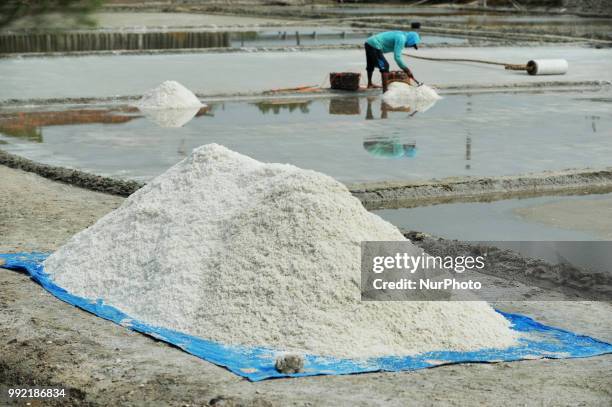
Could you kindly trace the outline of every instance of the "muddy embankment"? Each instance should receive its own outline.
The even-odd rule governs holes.
[[[77,170],[54,166],[40,164],[0,150],[0,164],[12,168],[34,173],[51,180],[69,184],[94,191],[103,192],[109,194],[123,196],[128,196],[143,186],[143,184],[133,181],[125,181],[96,175]]]
[[[411,207],[452,202],[489,201],[519,197],[534,197],[543,195],[562,194],[604,193],[612,191],[612,168],[595,170],[589,169],[578,169],[546,172],[512,176],[454,178],[421,182],[386,182],[348,185],[349,189],[363,204],[368,210],[387,208]],[[101,176],[77,170],[37,163],[10,153],[0,150],[0,165],[31,172],[52,180],[91,190],[119,196],[128,196],[143,186],[143,183]]]
[[[409,231],[404,231],[405,236],[410,239],[427,253],[433,256],[450,256],[454,257],[465,256],[479,256],[486,255],[486,266],[479,273],[522,284],[542,289],[544,293],[535,294],[533,300],[547,300],[546,291],[551,291],[562,294],[569,300],[609,301],[612,297],[612,273],[605,271],[592,271],[579,268],[567,263],[552,264],[540,259],[525,257],[514,251],[487,245],[437,238],[419,232]],[[509,291],[508,298],[512,298],[514,294]],[[500,302],[505,298],[498,298]]]
[[[416,183],[387,182],[356,185],[348,185],[351,191],[369,210],[408,207],[455,202],[483,202],[514,198],[535,197],[545,195],[566,194],[603,193],[612,192],[612,168],[597,170],[586,169],[576,170],[548,171],[539,173],[511,176],[452,178]]]
[[[426,4],[422,11],[408,5],[403,15],[378,13],[374,15],[363,12],[363,8],[376,8],[383,11],[385,7],[401,7],[407,5],[395,3],[370,2],[366,4],[356,4],[344,5],[345,13],[337,13],[338,4],[333,2],[310,2],[306,4],[301,0],[288,0],[273,4],[261,0],[243,1],[228,3],[216,2],[186,2],[166,4],[108,4],[104,11],[154,11],[215,14],[295,20],[297,24],[306,20],[324,22],[328,24],[353,24],[374,29],[382,28],[381,23],[388,23],[395,29],[409,28],[411,21],[419,21],[423,23],[422,29],[424,33],[433,34],[432,29],[440,34],[445,33],[452,34],[454,30],[464,35],[504,39],[511,37],[514,41],[524,34],[530,41],[574,41],[578,39],[611,42],[610,31],[589,27],[589,23],[543,21],[537,24],[529,22],[503,21],[503,19],[515,16],[577,16],[599,18],[612,16],[612,3],[608,0],[556,1],[522,2],[519,8],[517,2],[513,2],[513,6],[508,7],[509,1],[499,5],[489,0],[487,8],[479,7],[475,4],[439,3],[432,7]],[[502,20],[484,24],[468,17],[487,14],[502,18]],[[467,17],[464,22],[446,21],[438,17],[451,15]]]

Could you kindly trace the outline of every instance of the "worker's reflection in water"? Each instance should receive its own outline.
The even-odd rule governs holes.
[[[411,106],[407,105],[399,107],[392,107],[385,103],[386,102],[381,102],[381,112],[380,119],[388,119],[388,112],[404,112],[409,113],[409,117],[413,116],[419,111],[413,110]],[[371,120],[375,119],[372,106],[374,101],[379,98],[373,97],[367,97],[367,106],[365,120]]]
[[[417,154],[416,142],[405,143],[398,137],[383,137],[374,139],[366,140],[363,142],[363,146],[366,151],[373,156],[379,158],[389,158],[393,159],[408,158],[414,158]],[[397,112],[398,111],[410,113],[410,117],[417,112],[412,110],[410,106],[405,106],[392,108],[383,102],[381,102],[381,119],[386,119],[389,111]],[[367,97],[366,121],[374,119],[373,109],[372,105],[374,101],[378,99],[377,97]]]
[[[379,158],[390,158],[394,159],[405,158],[412,158],[416,156],[417,152],[416,142],[406,143],[401,141],[399,137],[376,137],[378,138],[365,140],[362,145],[366,151],[373,156]],[[360,115],[360,107],[359,98],[353,97],[351,98],[334,98],[330,99],[329,110],[329,114],[334,115]],[[404,106],[391,108],[383,102],[381,106],[381,118],[387,118],[387,111],[395,111],[408,112],[411,116],[417,111],[413,111],[410,106]],[[376,97],[367,97],[367,105],[366,120],[374,119],[372,104],[373,101],[379,99]]]
[[[408,143],[404,143],[397,139],[378,139],[376,140],[367,140],[363,142],[364,149],[370,154],[378,158],[389,158],[393,159],[408,158],[412,158],[416,156],[417,152],[416,142]]]

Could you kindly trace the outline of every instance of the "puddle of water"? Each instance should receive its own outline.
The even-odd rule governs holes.
[[[425,232],[440,237],[465,241],[585,241],[602,240],[602,236],[596,231],[563,228],[529,219],[521,215],[521,210],[542,205],[561,202],[579,202],[600,200],[608,204],[612,198],[612,194],[601,195],[567,196],[559,196],[503,200],[489,203],[485,202],[456,203],[410,208],[378,210],[374,212],[388,221],[401,228]]]
[[[560,169],[609,166],[612,153],[612,112],[608,103],[610,92],[591,93],[450,95],[441,100],[425,113],[414,112],[409,106],[391,111],[382,105],[379,97],[318,99],[300,98],[268,100],[253,102],[232,101],[211,103],[209,109],[201,109],[190,122],[179,128],[163,128],[134,110],[125,108],[15,112],[5,108],[0,114],[0,139],[7,142],[3,149],[44,163],[73,167],[101,174],[145,180],[159,174],[188,154],[194,147],[215,142],[263,161],[289,163],[323,172],[347,183],[392,180],[423,180],[452,176],[495,176]],[[165,116],[161,122],[177,123]]]
[[[490,242],[491,245],[516,251],[528,257],[539,258],[552,263],[566,262],[595,270],[608,269],[612,259],[608,237],[600,226],[594,224],[582,215],[576,213],[574,209],[584,204],[597,205],[601,214],[612,220],[612,194],[552,197],[505,200],[488,203],[464,203],[444,204],[422,207],[373,211],[378,215],[401,228],[426,232],[435,236],[463,241],[475,241]],[[551,206],[558,206],[562,209],[556,214],[564,218],[558,225],[546,218],[539,221],[525,217],[521,213],[528,209]],[[561,224],[570,224],[574,227],[562,227]],[[561,243],[578,241],[586,243]],[[601,240],[601,244],[591,242]],[[610,224],[606,218],[602,220]]]

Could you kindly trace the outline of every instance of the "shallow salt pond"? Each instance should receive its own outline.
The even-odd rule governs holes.
[[[528,257],[539,258],[552,263],[569,263],[594,270],[609,270],[612,263],[611,239],[612,221],[612,193],[566,196],[550,196],[521,199],[512,199],[489,202],[454,203],[410,208],[379,210],[373,212],[402,229],[421,231],[439,237],[464,241],[473,241],[516,251]]]
[[[296,52],[188,53],[190,54],[80,56],[44,58],[32,57],[0,59],[0,101],[56,98],[91,98],[139,95],[167,80],[176,80],[197,94],[206,95],[233,94],[307,85],[314,86],[328,83],[329,72],[361,72],[365,84],[365,58],[363,49],[347,50],[318,50]],[[460,63],[444,63],[406,58],[407,62],[419,80],[430,85],[471,87],[476,86],[507,86],[515,84],[561,82],[612,81],[612,49],[559,46],[540,47],[482,47],[424,48],[410,53],[437,58],[470,58],[517,63],[524,63],[533,58],[568,59],[570,69],[564,76],[531,76],[524,72],[503,70],[500,66]],[[390,57],[391,66],[396,65]]]
[[[262,161],[289,163],[323,172],[347,183],[392,180],[426,180],[451,176],[491,176],[585,167],[599,168],[609,166],[612,155],[612,93],[608,91],[582,93],[497,93],[447,96],[422,113],[408,107],[402,111],[391,111],[381,106],[380,97],[304,98],[211,102],[209,109],[151,117],[124,106],[92,106],[68,109],[60,106],[28,109],[4,108],[0,110],[0,142],[3,149],[43,163],[71,167],[109,176],[146,180],[159,174],[184,157],[195,147],[209,143],[218,143]],[[182,128],[164,128],[159,125],[179,125],[184,123]]]
[[[612,193],[600,194],[565,196],[549,196],[533,198],[500,200],[492,202],[474,202],[442,204],[410,208],[376,210],[375,213],[402,229],[424,231],[435,236],[466,241],[585,241],[604,240],[608,238],[593,222],[589,227],[589,222],[570,222],[572,216],[580,221],[583,217],[605,215],[612,219]],[[597,205],[599,213],[573,215],[572,207]],[[557,210],[531,217],[530,212],[552,206],[560,206]],[[580,227],[566,225],[580,223]],[[608,218],[602,221],[608,223]]]

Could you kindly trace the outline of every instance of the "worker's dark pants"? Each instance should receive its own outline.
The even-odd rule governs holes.
[[[377,67],[381,73],[389,72],[390,67],[388,61],[386,60],[382,51],[373,47],[369,44],[365,42],[365,49],[367,66],[366,69],[370,75]]]

